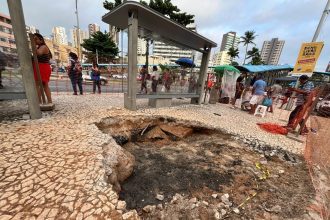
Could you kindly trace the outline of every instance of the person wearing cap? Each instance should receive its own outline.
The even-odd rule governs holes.
[[[303,110],[303,106],[305,103],[310,92],[314,89],[314,85],[312,82],[308,81],[309,77],[307,75],[303,75],[299,77],[299,83],[300,83],[298,88],[288,88],[289,91],[295,92],[297,93],[296,98],[297,96],[296,106],[294,110],[291,113],[289,117],[289,119],[288,126],[292,125],[295,118],[299,113],[299,112]],[[305,127],[303,130],[304,134],[305,133],[307,132],[307,128]]]

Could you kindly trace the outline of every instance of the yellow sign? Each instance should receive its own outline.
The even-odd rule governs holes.
[[[312,75],[317,61],[323,48],[324,44],[323,42],[313,42],[311,43],[303,43],[300,50],[298,58],[294,67],[293,74],[298,75],[302,75],[304,74],[308,75]]]

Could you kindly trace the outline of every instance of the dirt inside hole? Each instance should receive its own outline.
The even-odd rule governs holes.
[[[304,160],[295,154],[298,162],[294,164],[281,160],[277,155],[265,157],[234,140],[231,135],[225,134],[220,131],[211,129],[195,123],[183,121],[177,121],[171,118],[158,118],[146,117],[144,118],[109,118],[96,125],[103,131],[112,135],[118,144],[135,156],[135,162],[133,174],[121,184],[120,199],[125,200],[129,209],[136,209],[143,218],[150,219],[164,218],[207,219],[227,218],[234,219],[259,219],[276,218],[280,219],[293,218],[303,219],[308,205],[314,197],[314,193]]]

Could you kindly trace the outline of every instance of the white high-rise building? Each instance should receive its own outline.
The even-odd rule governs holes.
[[[285,42],[284,40],[279,40],[278,38],[274,38],[270,41],[264,41],[263,46],[261,52],[261,58],[263,63],[270,65],[277,65],[279,61],[282,50],[284,46]]]
[[[145,55],[146,53],[146,47],[147,43],[145,39],[139,38],[138,38],[137,53],[139,55]]]
[[[222,42],[221,41],[220,51],[227,51],[232,47],[234,47],[234,49],[237,49],[240,41],[240,37],[237,36],[236,32],[231,31],[223,35]]]
[[[156,56],[161,56],[170,60],[173,61],[177,60],[177,59],[182,57],[191,58],[193,57],[193,51],[191,50],[185,49],[178,47],[169,45],[163,42],[158,41],[154,41],[153,48],[153,55]],[[193,31],[196,31],[196,25],[194,24],[190,24],[192,25],[188,25],[187,28]]]
[[[226,53],[229,51],[221,51],[216,54],[215,55],[214,61],[214,65],[229,65],[231,62],[231,57]]]
[[[78,31],[77,28],[73,28],[75,29],[71,29],[70,32],[72,44],[73,47],[78,47],[77,40],[77,35]],[[79,44],[82,44],[84,39],[88,39],[89,37],[89,33],[90,32],[79,29],[79,32],[80,36],[79,34],[80,39],[79,40]]]
[[[52,31],[53,37],[53,41],[56,43],[66,45],[68,44],[68,41],[65,29],[64,27],[53,27]]]
[[[89,36],[90,36],[96,32],[100,31],[100,26],[98,24],[94,23],[95,24],[89,24],[88,26]]]

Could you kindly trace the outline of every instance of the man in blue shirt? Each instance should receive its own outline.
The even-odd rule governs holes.
[[[257,79],[253,85],[252,93],[253,95],[250,101],[251,108],[250,113],[250,114],[254,114],[256,108],[258,104],[261,104],[264,98],[266,88],[267,84],[266,83],[262,78],[262,76],[258,76]]]
[[[297,93],[296,98],[297,96],[296,106],[294,110],[291,113],[289,117],[288,127],[290,127],[293,123],[295,119],[295,118],[299,113],[299,112],[303,110],[303,106],[305,103],[310,92],[314,89],[314,85],[312,82],[308,81],[309,77],[307,75],[303,75],[299,77],[299,82],[300,84],[298,88],[290,88],[287,90],[293,91]],[[302,132],[305,133],[307,132],[307,128],[305,127]],[[302,119],[299,123],[301,124],[302,123]]]

